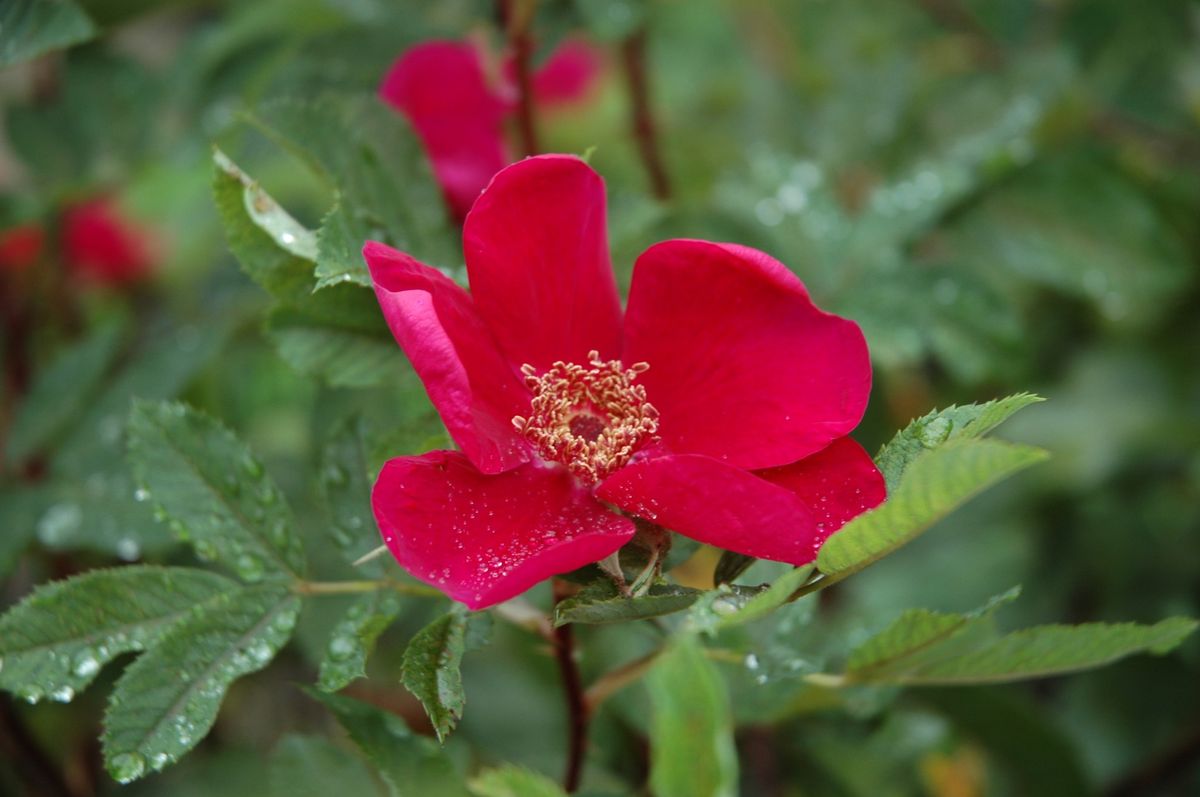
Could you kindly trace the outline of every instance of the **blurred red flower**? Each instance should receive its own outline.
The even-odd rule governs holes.
[[[816,308],[800,280],[773,257],[746,247],[695,240],[669,240],[649,248],[636,262],[627,310],[622,312],[609,259],[603,181],[583,160],[552,154],[526,159],[499,171],[464,221],[464,251],[471,293],[431,267],[380,243],[368,242],[363,250],[383,313],[459,449],[393,459],[384,466],[373,490],[372,505],[385,541],[401,566],[476,610],[508,599],[545,579],[612,555],[635,534],[631,515],[720,548],[797,565],[811,562],[823,541],[849,519],[884,500],[883,479],[863,449],[846,435],[859,423],[867,403],[872,376],[866,343],[857,324]]]
[[[41,256],[44,246],[45,233],[42,227],[36,224],[25,224],[0,232],[0,270],[9,271],[21,271],[33,265]]]
[[[468,42],[438,40],[426,42],[407,50],[386,73],[379,90],[381,97],[407,117],[421,139],[453,214],[461,220],[494,174],[513,160],[505,142],[504,124],[516,109],[515,71],[511,57],[502,64],[500,80],[489,81],[479,47]],[[566,40],[533,76],[534,101],[543,108],[579,100],[587,94],[602,67],[599,52],[580,40]]]

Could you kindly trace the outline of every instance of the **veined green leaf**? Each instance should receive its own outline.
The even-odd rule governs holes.
[[[0,67],[26,61],[53,50],[65,48],[92,38],[97,34],[96,26],[84,10],[74,0],[6,0],[0,12]]]
[[[980,438],[965,438],[946,443],[919,456],[907,469],[903,480],[884,504],[853,519],[828,539],[819,552],[816,564],[822,573],[841,577],[860,570],[909,542],[969,498],[1003,478],[1045,459],[1047,453],[1036,448]]]
[[[981,437],[1020,410],[1043,399],[1031,393],[1019,393],[1007,397],[982,403],[948,407],[942,410],[935,410],[911,422],[885,445],[876,457],[876,462],[886,481],[890,492],[898,485],[907,467],[924,452],[952,439]]]
[[[434,741],[413,735],[401,718],[370,705],[343,696],[307,690],[310,695],[321,702],[330,710],[387,784],[391,797],[469,797],[465,783],[450,761]]]
[[[440,740],[444,741],[460,719],[466,702],[460,668],[462,657],[466,650],[482,645],[490,628],[490,614],[468,614],[460,608],[456,608],[426,626],[413,637],[405,651],[402,667],[401,679],[406,688],[420,700],[428,715]]]
[[[22,462],[50,442],[83,407],[95,391],[101,379],[116,355],[123,331],[123,323],[106,323],[95,330],[87,338],[63,351],[37,376],[14,417],[6,448],[6,459],[12,462]]]
[[[702,647],[694,635],[684,634],[673,641],[670,649],[662,655],[648,676],[648,689],[652,705],[651,730],[651,765],[650,782],[654,793],[660,797],[732,797],[737,791],[737,755],[734,747],[732,717],[724,682],[712,663],[707,660]]]
[[[652,585],[644,595],[633,597],[620,595],[611,581],[605,578],[592,583],[575,595],[558,603],[554,610],[555,626],[570,623],[597,624],[621,622],[651,618],[681,611],[691,606],[704,593],[700,590],[674,585]]]
[[[362,420],[354,418],[338,426],[322,449],[317,482],[318,492],[327,518],[329,531],[335,544],[345,557],[347,564],[352,564],[378,546],[380,540],[370,502],[371,486]],[[383,569],[380,561],[371,561],[358,566],[366,573],[382,575]]]
[[[469,785],[471,792],[478,797],[566,797],[566,792],[556,783],[545,776],[514,765],[506,765],[501,767],[485,771],[472,780]]]
[[[319,377],[332,386],[363,387],[378,384],[387,377],[398,375],[404,361],[395,342],[384,324],[373,294],[358,287],[341,285],[325,289],[295,306],[285,305],[274,308],[267,319],[267,334],[284,360],[299,372]]]
[[[1198,627],[1197,621],[1187,618],[1170,618],[1152,625],[1091,623],[1074,626],[1044,625],[1006,634],[997,632],[992,614],[1004,598],[973,614],[947,614],[923,610],[910,610],[851,654],[844,677],[846,683],[954,685],[1004,682],[1055,675],[1100,666],[1135,653],[1148,652],[1162,654],[1170,651]]]
[[[129,782],[174,762],[200,741],[214,722],[228,686],[239,677],[266,667],[291,636],[301,601],[280,584],[262,584],[227,593],[197,609],[176,624],[122,674],[109,701],[102,740],[107,770],[119,782]]]
[[[161,512],[167,516],[180,537],[190,542],[201,558],[221,561],[246,581],[300,576],[305,570],[305,556],[284,496],[248,448],[219,423],[181,404],[137,402],[129,421],[129,456],[135,478]]]
[[[715,631],[762,619],[787,602],[791,595],[808,580],[815,568],[810,565],[796,568],[780,577],[765,590],[755,595],[743,604],[737,611],[720,617],[715,626]]]
[[[322,737],[289,734],[276,745],[269,762],[271,797],[328,797],[332,794],[339,793],[360,797],[382,797],[382,792],[365,764],[350,752]]]
[[[0,686],[33,703],[44,697],[65,702],[90,684],[106,663],[124,652],[144,650],[175,623],[227,593],[238,590],[238,585],[225,577],[198,569],[135,566],[91,571],[72,578],[43,585],[0,618]]]
[[[389,590],[378,590],[359,598],[332,630],[325,657],[320,666],[318,686],[323,691],[337,692],[354,680],[365,676],[365,666],[378,638],[397,617],[403,606],[401,595]]]

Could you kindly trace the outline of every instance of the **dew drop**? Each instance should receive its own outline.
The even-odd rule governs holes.
[[[144,775],[146,764],[145,759],[139,754],[135,752],[118,754],[109,762],[109,770],[113,777],[120,783],[128,783]]]
[[[217,557],[218,553],[214,544],[207,540],[199,539],[194,542],[194,548],[197,556],[204,561],[214,561]]]
[[[83,678],[88,678],[96,674],[100,668],[100,661],[93,651],[85,649],[76,655],[73,665],[73,671],[76,676]]]
[[[346,636],[336,636],[331,639],[329,646],[329,653],[332,658],[337,659],[344,659],[352,655],[356,647],[353,638]]]
[[[236,560],[235,567],[239,576],[246,581],[253,582],[260,580],[264,576],[265,568],[263,562],[257,557],[250,554],[242,554]]]
[[[952,421],[944,417],[936,417],[922,427],[918,433],[918,439],[925,448],[933,448],[939,445],[947,439],[953,427]]]
[[[26,685],[17,690],[16,694],[20,698],[31,704],[35,704],[41,700],[44,694],[41,688],[35,685]]]
[[[150,494],[148,490],[143,487],[139,487],[134,492],[134,500],[138,502],[145,502],[150,498]]]
[[[140,555],[140,546],[137,540],[131,537],[123,537],[118,539],[115,545],[116,553],[123,561],[130,562],[137,560]]]
[[[64,685],[50,692],[48,696],[52,700],[61,703],[67,703],[71,701],[75,694],[74,688]]]

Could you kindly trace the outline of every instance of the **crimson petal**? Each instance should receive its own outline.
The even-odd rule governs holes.
[[[652,246],[636,262],[626,316],[624,362],[648,362],[651,368],[639,378],[661,415],[659,433],[667,447],[675,452],[705,454],[744,468],[756,469],[789,464],[818,451],[855,428],[864,413],[871,385],[871,370],[865,339],[856,323],[817,309],[801,281],[781,263],[759,251],[739,246],[692,240],[672,240]]]
[[[487,81],[478,51],[471,43],[450,41],[432,41],[415,46],[404,53],[388,71],[379,89],[382,99],[405,114],[422,140],[436,176],[455,215],[461,219],[495,173],[509,162],[504,140],[504,121],[512,108]]]
[[[549,155],[525,159],[500,171],[475,204],[464,224],[464,251],[472,294],[480,313],[514,366],[530,364],[543,371],[559,360],[586,364],[590,350],[598,350],[604,359],[616,359],[620,349],[620,306],[610,262],[606,234],[604,181],[585,162],[573,156]]]
[[[818,531],[816,517],[804,500],[794,492],[741,469],[709,457],[697,455],[669,455],[634,462],[611,476],[597,487],[596,496],[631,513],[695,540],[754,557],[800,565],[813,561],[823,538]]]
[[[392,459],[384,466],[372,493],[373,510],[387,546],[400,564],[414,576],[442,590],[474,611],[508,600],[549,577],[573,570],[613,554],[635,534],[632,521],[607,510],[563,470],[532,464],[497,475],[482,474],[458,451],[434,451],[421,456]]]
[[[835,441],[822,451],[791,465],[759,471],[757,476],[791,491],[801,498],[814,512],[821,542],[856,516],[882,503],[886,497],[886,489],[883,477],[866,451],[850,437],[843,437]]]
[[[528,444],[513,428],[512,417],[528,414],[529,394],[500,353],[467,292],[437,270],[383,244],[368,241],[363,251],[383,314],[396,339],[408,357],[454,441],[481,471],[492,474],[515,467],[530,459]]]

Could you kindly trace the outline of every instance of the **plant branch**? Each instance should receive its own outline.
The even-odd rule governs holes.
[[[530,29],[537,0],[499,0],[499,10],[513,61],[517,92],[517,123],[521,147],[525,156],[539,155],[540,149],[537,132],[532,85],[532,63],[533,45]]]
[[[573,627],[569,622],[553,629],[555,656],[561,675],[567,707],[568,721],[568,754],[565,772],[563,779],[564,789],[567,793],[574,793],[579,787],[586,750],[589,712],[576,657]],[[566,595],[561,582],[555,580],[555,602],[563,599]]]
[[[653,665],[664,651],[660,648],[607,672],[593,683],[585,692],[585,703],[588,713],[593,712],[606,700],[614,694],[642,677]]]
[[[632,106],[632,126],[640,157],[649,178],[653,195],[660,200],[668,200],[671,196],[670,182],[660,154],[657,138],[657,128],[651,110],[646,62],[647,30],[643,27],[623,41],[621,48],[623,68]]]

